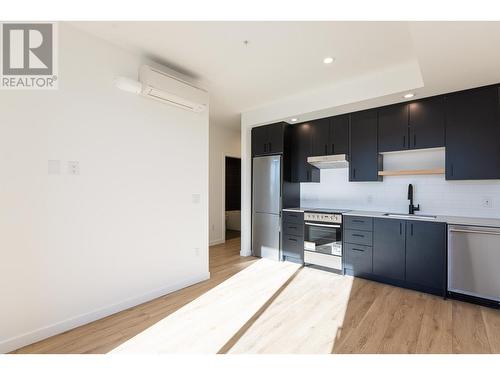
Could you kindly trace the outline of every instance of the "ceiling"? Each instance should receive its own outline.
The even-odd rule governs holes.
[[[71,22],[75,27],[150,58],[173,69],[197,79],[210,93],[211,107],[210,120],[212,125],[239,126],[241,113],[293,95],[349,81],[411,61],[418,61],[424,85],[418,94],[425,95],[500,82],[500,22],[342,22],[338,21],[320,22],[263,22],[184,22],[153,22]],[[332,64],[325,65],[322,60],[328,56],[336,58]]]

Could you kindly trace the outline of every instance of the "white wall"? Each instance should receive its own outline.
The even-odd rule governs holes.
[[[209,147],[210,151],[209,160],[209,182],[210,198],[209,202],[210,240],[210,244],[212,245],[224,242],[225,232],[225,156],[241,157],[241,147],[240,128],[236,126],[234,128],[230,127],[221,126],[211,123],[209,133]]]
[[[59,29],[59,91],[0,91],[0,98],[0,256],[0,287],[1,291],[0,326],[0,352],[5,352],[201,280],[208,278],[208,113],[196,114],[120,91],[113,87],[113,78],[118,75],[136,77],[141,58],[62,23]],[[48,160],[62,160],[62,175],[47,175]],[[80,161],[80,176],[67,175],[65,163],[71,160]]]
[[[421,206],[420,214],[434,214],[454,216],[485,217],[500,218],[500,180],[482,181],[446,181],[444,175],[400,176],[384,177],[383,182],[348,182],[348,169],[321,170],[320,183],[301,183],[301,207],[312,207],[341,208],[402,213],[408,213],[407,187],[409,183],[414,184],[414,203]],[[420,169],[444,166],[444,151],[427,151],[423,151],[384,155],[384,169],[390,170],[411,169]],[[493,207],[483,207],[483,198],[491,199]]]

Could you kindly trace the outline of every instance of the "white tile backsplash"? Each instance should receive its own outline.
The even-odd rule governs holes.
[[[301,183],[301,207],[324,207],[391,212],[407,212],[409,202],[407,198],[407,186],[411,183],[414,187],[414,204],[420,204],[422,214],[436,214],[440,215],[500,218],[500,180],[462,181],[446,181],[444,175],[398,176],[384,177],[383,182],[348,182],[348,169],[327,169],[321,170],[321,183]],[[420,159],[425,160],[425,167],[429,167],[429,155],[422,151],[422,154],[416,153],[385,155],[384,162],[386,169],[389,164],[392,169],[417,169],[424,166],[419,164]],[[435,151],[435,166],[444,166],[444,151]],[[492,199],[492,207],[483,207],[484,198]],[[409,160],[413,166],[408,168]]]

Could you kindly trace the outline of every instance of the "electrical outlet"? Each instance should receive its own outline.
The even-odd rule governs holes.
[[[198,248],[194,248],[195,254],[197,256],[201,255],[200,254],[200,249]]]
[[[200,194],[192,194],[192,203],[195,204],[199,204],[200,202]]]
[[[373,203],[373,197],[372,195],[368,195],[367,198],[367,203]]]
[[[68,161],[67,165],[68,169],[68,174],[71,175],[79,175],[80,173],[80,169],[79,162],[77,161]]]
[[[482,208],[483,207],[488,208],[492,208],[493,206],[493,199],[490,197],[483,197],[481,201]]]

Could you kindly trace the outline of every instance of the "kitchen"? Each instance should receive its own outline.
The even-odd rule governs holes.
[[[400,287],[498,308],[500,300],[500,281],[496,267],[500,260],[500,220],[493,204],[497,200],[500,175],[500,85],[490,85],[426,98],[413,99],[414,93],[404,94],[399,103],[302,122],[295,117],[285,122],[252,128],[253,184],[252,238],[254,255],[293,262]],[[480,198],[465,202],[471,192]]]

